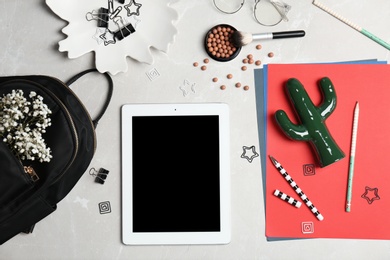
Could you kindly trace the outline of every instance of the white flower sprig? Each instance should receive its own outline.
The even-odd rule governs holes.
[[[38,160],[41,162],[49,162],[52,157],[50,148],[46,145],[42,134],[46,132],[46,128],[51,125],[51,120],[48,116],[52,113],[48,106],[44,103],[42,96],[38,95],[33,91],[30,92],[29,99],[25,98],[22,90],[12,90],[12,92],[8,94],[4,94],[0,101],[0,136],[13,152],[17,156],[22,160]]]

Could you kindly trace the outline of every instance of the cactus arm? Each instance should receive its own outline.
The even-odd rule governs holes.
[[[323,93],[323,102],[321,106],[317,110],[323,119],[325,119],[331,115],[331,114],[334,110],[336,106],[336,96],[335,92],[334,87],[330,79],[326,77],[325,77],[321,79],[319,83]]]
[[[291,122],[284,110],[278,110],[275,114],[275,119],[286,135],[292,139],[303,141],[309,141],[311,137],[310,136],[306,128],[302,125],[298,125]]]
[[[296,78],[292,78],[287,81],[286,86],[286,90],[289,98],[292,104],[297,115],[299,116],[301,124],[304,125],[313,120],[313,113],[317,113],[317,107],[313,103],[305,89],[299,80],[295,79]]]

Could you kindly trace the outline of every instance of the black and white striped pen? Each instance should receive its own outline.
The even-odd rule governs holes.
[[[305,194],[299,187],[291,177],[288,173],[276,159],[271,156],[270,157],[271,161],[278,170],[287,181],[294,190],[300,197],[306,205],[317,218],[318,220],[322,221],[324,218],[318,210]]]
[[[288,203],[297,208],[301,208],[300,207],[302,203],[301,202],[296,200],[290,196],[284,193],[279,190],[276,189],[274,192],[274,195],[282,200],[286,201]]]

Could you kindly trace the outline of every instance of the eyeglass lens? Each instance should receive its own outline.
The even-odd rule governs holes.
[[[258,0],[260,1],[256,1],[254,9],[254,15],[256,20],[261,24],[267,26],[272,26],[276,25],[281,22],[283,18],[280,12],[277,8],[278,8],[275,4],[268,0]]]

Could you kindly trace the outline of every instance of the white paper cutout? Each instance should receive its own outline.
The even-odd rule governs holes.
[[[95,52],[95,58],[96,68],[101,72],[109,72],[112,74],[116,74],[120,72],[126,72],[129,68],[125,57],[129,57],[140,62],[151,64],[153,63],[153,59],[150,49],[152,47],[163,52],[167,52],[169,45],[173,43],[177,30],[172,22],[178,19],[177,11],[169,6],[170,0],[149,1],[133,0],[126,0],[122,5],[119,1],[107,0],[85,0],[81,1],[77,0],[45,0],[50,9],[61,18],[69,22],[61,31],[68,36],[59,42],[59,52],[67,52],[69,58],[74,59],[90,52]],[[118,30],[118,24],[121,28],[130,23],[136,31],[122,40],[117,40],[112,34],[114,30]],[[100,8],[104,8],[109,10],[109,23],[108,28],[98,27],[97,23]]]

